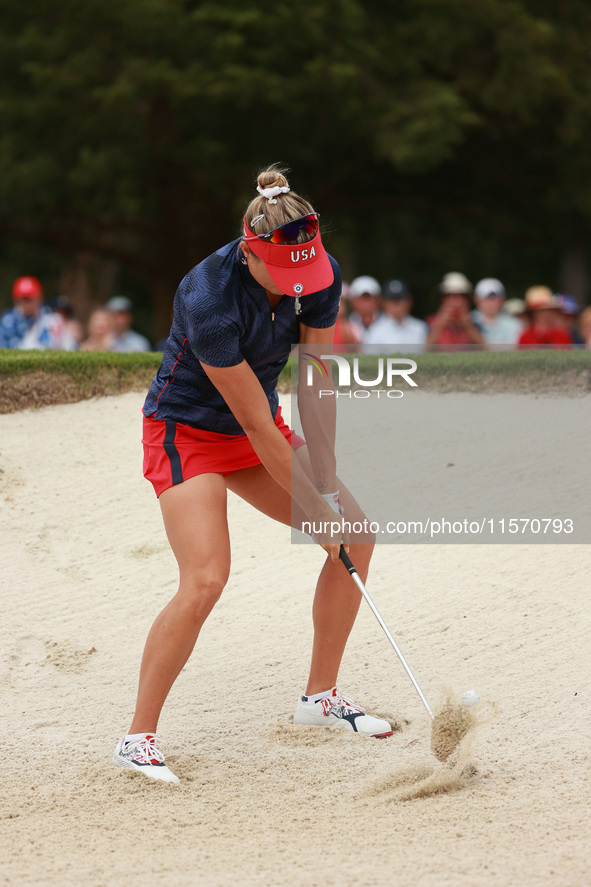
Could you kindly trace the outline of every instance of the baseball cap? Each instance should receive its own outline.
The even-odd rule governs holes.
[[[555,308],[559,307],[558,303],[549,287],[542,285],[538,285],[528,288],[525,294],[525,301],[527,310],[535,310]]]
[[[502,283],[498,279],[492,278],[484,278],[477,283],[474,290],[475,297],[480,298],[496,297],[501,298],[505,298],[505,289]]]
[[[375,297],[379,297],[382,293],[382,291],[379,283],[375,278],[365,275],[357,277],[351,282],[349,295],[352,297],[356,297],[364,294],[368,294]]]
[[[35,298],[43,296],[43,288],[38,278],[29,276],[23,276],[16,279],[13,284],[12,295],[14,299],[29,298]]]
[[[472,291],[472,285],[465,275],[459,272],[448,272],[443,278],[439,286],[440,293],[443,295],[452,294],[460,294],[471,295]]]
[[[316,232],[311,239],[303,243],[289,243],[273,242],[269,239],[270,231],[258,236],[252,232],[244,219],[244,238],[255,255],[263,261],[271,278],[278,288],[288,296],[297,297],[325,289],[334,282],[334,272],[328,256],[323,246],[319,229],[317,225],[317,214],[311,213],[299,219],[295,219],[276,229],[289,228],[301,220],[303,228],[310,219],[316,220]]]
[[[106,304],[106,309],[111,312],[132,312],[132,303],[129,298],[122,296],[114,296]]]
[[[397,279],[393,279],[386,282],[383,287],[383,297],[388,300],[401,300],[409,297],[410,293],[407,286],[401,281]]]

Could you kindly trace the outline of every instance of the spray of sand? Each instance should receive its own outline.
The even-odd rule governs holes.
[[[495,719],[499,711],[498,703],[491,701],[482,702],[472,707],[466,707],[457,702],[457,695],[448,691],[446,700],[436,712],[432,723],[431,748],[439,763],[428,763],[400,769],[375,783],[368,793],[372,796],[385,795],[389,801],[407,801],[458,790],[464,787],[479,774],[472,760],[472,749],[474,740],[481,727]]]
[[[447,761],[459,747],[466,736],[473,731],[477,723],[475,708],[465,706],[454,701],[449,695],[442,707],[436,712],[432,721],[431,736],[431,749],[436,758],[441,762]]]

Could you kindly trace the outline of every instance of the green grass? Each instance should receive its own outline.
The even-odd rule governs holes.
[[[536,391],[545,392],[555,391],[565,394],[581,394],[591,390],[591,350],[539,350],[522,351],[510,350],[496,351],[432,352],[416,355],[397,355],[402,358],[415,360],[418,368],[412,377],[421,389],[442,391],[466,391],[481,393],[489,391],[524,392]],[[376,356],[359,355],[359,375],[361,379],[368,379],[376,376]]]
[[[105,369],[113,370],[123,378],[128,378],[148,368],[154,373],[160,364],[162,354],[154,352],[127,354],[118,354],[111,352],[82,352],[24,351],[0,349],[0,380],[10,377],[32,372],[65,373],[73,378],[90,378],[99,371]]]
[[[118,354],[107,352],[24,352],[9,350],[0,350],[0,413],[61,403],[70,403],[94,397],[119,394],[131,390],[147,390],[161,360],[160,353]]]
[[[133,390],[146,391],[160,363],[160,353],[118,354],[110,352],[24,352],[12,350],[0,350],[0,413],[60,403],[69,403],[93,397],[113,395]],[[487,392],[551,392],[569,395],[585,394],[591,390],[591,350],[578,349],[574,350],[550,350],[432,353],[414,356],[419,368],[412,378],[425,390]],[[361,355],[358,360],[361,379],[375,376],[376,356]],[[278,387],[284,392],[291,387],[291,361],[280,375]]]

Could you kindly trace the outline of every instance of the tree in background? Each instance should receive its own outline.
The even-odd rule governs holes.
[[[394,3],[329,0],[307,6],[246,0],[218,4],[180,0],[90,0],[85,3],[5,0],[0,12],[0,233],[5,242],[48,248],[62,255],[103,256],[133,270],[150,291],[157,336],[166,332],[175,286],[192,265],[240,232],[237,224],[259,168],[276,159],[292,167],[294,186],[307,192],[334,229],[329,245],[349,273],[405,274],[426,291],[457,258],[469,274],[510,273],[524,254],[580,259],[590,227],[591,194],[586,137],[591,126],[589,51],[591,14],[584,2],[553,3],[524,0],[410,0]]]

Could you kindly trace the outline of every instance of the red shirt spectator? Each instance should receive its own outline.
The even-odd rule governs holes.
[[[528,289],[525,295],[526,308],[529,318],[529,327],[521,334],[518,344],[519,348],[550,346],[556,348],[567,348],[573,344],[572,337],[562,324],[560,318],[560,305],[549,288],[545,286],[533,286]]]
[[[475,324],[470,315],[472,284],[461,272],[451,272],[445,275],[439,286],[441,298],[441,305],[437,313],[426,318],[429,328],[427,339],[427,346],[448,346],[483,345],[484,339],[479,327]]]
[[[350,286],[344,281],[342,287],[341,299],[339,305],[339,310],[335,324],[334,337],[333,341],[335,345],[355,345],[360,343],[360,339],[349,319]]]
[[[545,330],[531,326],[522,333],[519,342],[519,348],[548,345],[556,347],[567,347],[573,344],[571,336],[566,330],[557,328],[549,328]]]
[[[338,345],[348,345],[359,344],[359,339],[351,324],[346,316],[338,316],[335,325],[333,344]]]

